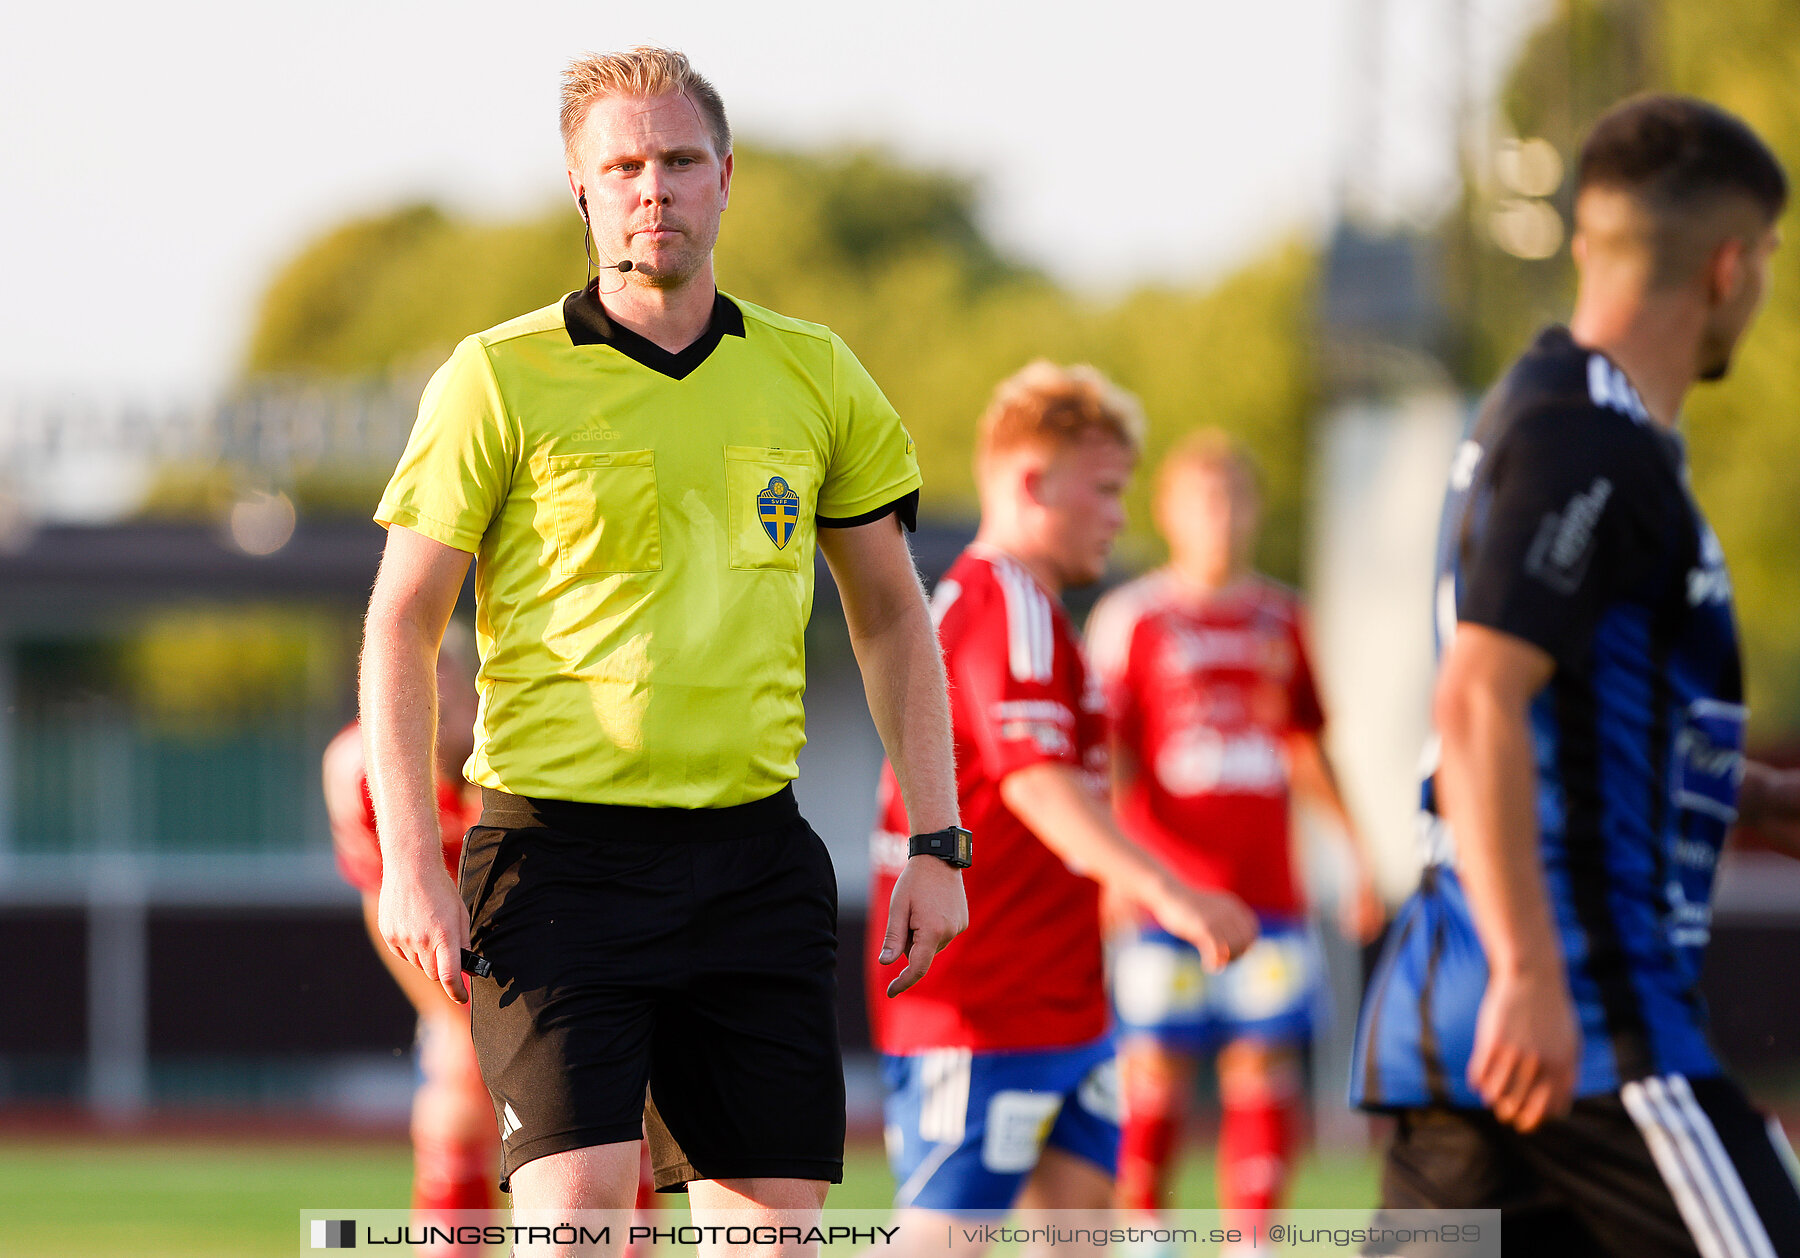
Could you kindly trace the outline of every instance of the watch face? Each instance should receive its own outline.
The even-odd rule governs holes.
[[[944,830],[924,835],[915,835],[909,842],[909,855],[929,854],[937,857],[958,868],[968,868],[972,859],[972,837],[970,832],[959,827],[948,827]]]
[[[972,862],[972,836],[970,832],[959,827],[952,827],[946,833],[950,841],[947,855],[952,864],[960,868],[968,868]]]

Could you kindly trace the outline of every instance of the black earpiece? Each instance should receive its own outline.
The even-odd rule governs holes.
[[[584,191],[583,193],[578,194],[578,204],[585,224],[589,221],[587,203]]]

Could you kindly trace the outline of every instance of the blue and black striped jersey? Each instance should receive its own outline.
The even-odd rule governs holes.
[[[1681,438],[1653,422],[1622,372],[1605,355],[1583,349],[1560,327],[1547,329],[1488,397],[1453,466],[1439,546],[1437,613],[1440,648],[1460,619],[1534,643],[1554,659],[1554,676],[1531,705],[1543,865],[1584,1040],[1577,1095],[1604,1093],[1649,1074],[1717,1075],[1697,983],[1708,931],[1714,871],[1741,780],[1744,710],[1731,589],[1719,544],[1690,496]],[[1482,1104],[1465,1077],[1488,968],[1455,872],[1453,835],[1437,816],[1430,776],[1423,785],[1423,831],[1431,848],[1420,888],[1400,912],[1365,997],[1353,1066],[1351,1101],[1369,1108]]]

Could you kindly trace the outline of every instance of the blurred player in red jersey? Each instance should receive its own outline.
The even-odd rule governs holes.
[[[1221,433],[1203,430],[1176,447],[1161,467],[1155,501],[1156,524],[1170,546],[1170,564],[1108,594],[1094,610],[1088,643],[1112,713],[1115,785],[1120,822],[1129,834],[1191,886],[1237,894],[1257,913],[1261,935],[1245,956],[1209,977],[1192,947],[1133,911],[1121,912],[1113,968],[1125,1115],[1119,1177],[1120,1205],[1145,1213],[1162,1206],[1178,1133],[1200,1055],[1217,1051],[1221,1102],[1220,1199],[1225,1209],[1264,1210],[1278,1205],[1289,1168],[1301,1088],[1301,1052],[1312,1031],[1318,968],[1290,855],[1289,787],[1325,809],[1346,841],[1355,875],[1344,921],[1346,932],[1365,942],[1379,932],[1384,909],[1319,741],[1324,717],[1308,660],[1296,594],[1251,570],[1261,502],[1249,460]]]
[[[498,1207],[499,1136],[491,1098],[481,1078],[472,1045],[468,1006],[453,1003],[440,985],[393,954],[377,932],[377,913],[382,865],[359,724],[353,721],[335,736],[323,754],[323,786],[337,864],[343,878],[362,893],[365,920],[377,952],[418,1013],[418,1049],[422,1079],[414,1098],[411,1130],[415,1162],[413,1206],[423,1224],[455,1212],[488,1210]],[[463,765],[472,751],[477,695],[474,679],[478,663],[473,634],[455,621],[446,629],[437,663],[439,725],[436,746],[437,799],[445,865],[455,878],[467,829],[479,822],[481,794],[463,778]],[[647,1150],[641,1157],[637,1211],[656,1208]],[[443,1258],[474,1256],[480,1248],[423,1250]]]
[[[1121,498],[1137,460],[1142,423],[1136,404],[1090,368],[1065,369],[1038,361],[1001,384],[981,423],[976,466],[983,513],[979,534],[938,585],[932,605],[949,675],[961,816],[975,835],[973,865],[964,876],[971,925],[915,985],[891,1000],[882,999],[883,968],[901,955],[905,941],[880,934],[882,914],[873,914],[867,955],[872,1024],[884,1061],[888,1150],[902,1209],[963,1218],[1012,1208],[1109,1208],[1118,1138],[1116,1075],[1105,999],[1099,904],[1102,885],[1142,908],[1221,967],[1254,938],[1254,917],[1233,894],[1188,887],[1119,832],[1108,807],[1104,704],[1060,600],[1064,588],[1098,580],[1125,517]],[[873,904],[885,903],[907,858],[907,821],[890,768],[883,774],[884,808],[873,842]],[[962,1256],[984,1248],[958,1230],[951,1251]],[[907,1233],[919,1238],[942,1235],[927,1226]]]
[[[411,1131],[415,1162],[413,1206],[424,1224],[449,1212],[486,1210],[496,1207],[499,1139],[491,1101],[479,1073],[471,1040],[468,1007],[455,1004],[440,985],[390,952],[375,926],[382,862],[368,786],[360,726],[354,721],[336,735],[323,754],[323,786],[337,864],[343,877],[362,893],[365,920],[377,952],[418,1013],[418,1050],[422,1078],[414,1098]],[[445,864],[455,877],[466,830],[477,822],[481,809],[480,794],[463,779],[462,767],[472,749],[477,696],[474,681],[477,663],[474,639],[466,628],[452,623],[443,640],[437,663],[439,725],[436,744],[437,801]]]

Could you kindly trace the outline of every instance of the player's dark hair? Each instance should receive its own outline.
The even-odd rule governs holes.
[[[1580,149],[1577,193],[1598,187],[1626,192],[1654,212],[1693,212],[1729,194],[1746,197],[1773,221],[1785,209],[1789,184],[1779,160],[1747,124],[1735,116],[1705,101],[1686,96],[1658,94],[1634,97],[1612,108],[1597,121]]]

